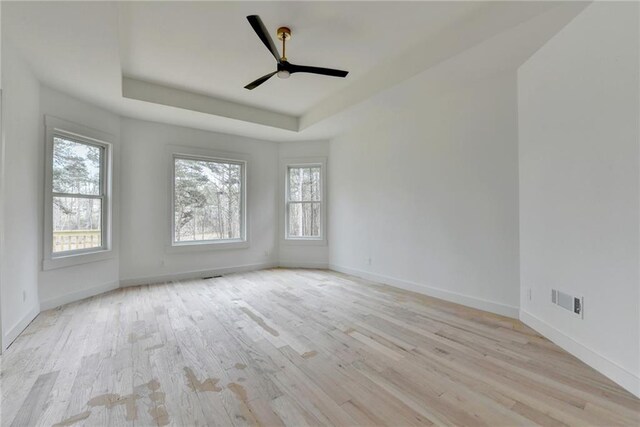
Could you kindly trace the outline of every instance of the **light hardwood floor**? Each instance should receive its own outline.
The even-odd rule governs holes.
[[[272,269],[205,280],[186,281],[123,289],[41,313],[1,358],[2,425],[89,425],[221,425],[368,425],[470,425],[503,426],[528,425],[640,425],[640,401],[518,321],[325,271]]]

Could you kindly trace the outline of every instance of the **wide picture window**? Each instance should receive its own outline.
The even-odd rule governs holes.
[[[245,183],[245,163],[236,161],[175,156],[173,160],[174,173],[173,192],[173,245],[200,243],[245,241],[244,187]]]

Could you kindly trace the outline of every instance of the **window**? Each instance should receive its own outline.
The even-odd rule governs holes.
[[[103,211],[105,200],[104,171],[105,146],[78,141],[65,136],[53,135],[53,164],[52,189],[53,215],[52,220],[53,228],[52,251],[54,255],[59,255],[72,252],[76,253],[89,250],[104,249],[104,242]]]
[[[111,135],[55,118],[46,116],[46,142],[47,150],[45,204],[44,269],[57,268],[112,257],[110,245],[111,185],[110,181],[111,169]]]
[[[246,165],[245,161],[226,160],[173,154],[173,222],[172,231],[173,246],[198,243],[211,243],[242,242],[246,240],[245,201],[245,171]]]
[[[306,165],[291,165],[287,167],[286,190],[286,239],[317,240],[322,239],[323,202],[322,197],[322,168],[320,164],[310,164]]]

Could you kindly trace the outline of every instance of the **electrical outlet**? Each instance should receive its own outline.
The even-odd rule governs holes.
[[[371,257],[368,257],[367,260],[367,265],[372,265],[372,261]]]
[[[532,289],[530,288],[528,288],[527,292],[528,300],[532,301]]]

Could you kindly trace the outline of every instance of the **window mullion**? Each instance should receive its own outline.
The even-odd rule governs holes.
[[[95,199],[103,199],[106,197],[102,194],[98,195],[93,195],[77,193],[67,193],[53,192],[53,197],[59,197],[74,198]]]

